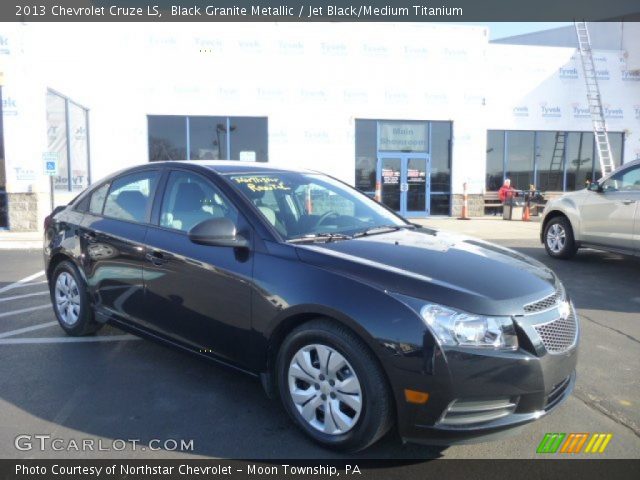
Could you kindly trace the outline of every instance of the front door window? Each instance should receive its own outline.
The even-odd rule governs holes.
[[[401,179],[401,166],[402,162],[401,158],[381,158],[381,200],[383,204],[396,211],[400,211],[401,209],[400,197]]]
[[[427,158],[408,158],[406,172],[407,198],[407,212],[425,212],[427,208],[426,186],[427,182]]]

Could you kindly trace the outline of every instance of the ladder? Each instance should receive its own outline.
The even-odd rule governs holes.
[[[562,131],[555,132],[555,140],[554,147],[549,167],[547,185],[546,190],[562,190],[563,163],[565,151],[566,137],[566,132]]]
[[[593,124],[593,128],[596,145],[602,176],[606,176],[615,169],[608,136],[606,126],[603,108],[592,54],[591,43],[587,27],[587,22],[574,22],[576,31],[581,62],[586,85],[588,104]]]

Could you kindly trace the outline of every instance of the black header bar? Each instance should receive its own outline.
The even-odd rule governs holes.
[[[504,21],[610,21],[615,20],[640,21],[640,9],[638,0],[608,0],[599,2],[579,0],[346,0],[72,0],[1,0],[0,5],[0,21],[36,22],[41,21],[78,22],[98,21],[103,22],[116,21],[160,22],[183,21],[218,22],[222,21],[243,22],[304,22],[308,21],[353,22],[429,22]]]

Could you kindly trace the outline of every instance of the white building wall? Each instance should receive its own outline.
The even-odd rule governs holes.
[[[22,57],[37,78],[25,98],[43,97],[47,86],[90,108],[92,173],[94,181],[118,168],[147,161],[146,114],[269,116],[270,161],[319,169],[354,182],[354,119],[359,118],[418,120],[453,120],[455,136],[454,165],[484,162],[482,137],[474,120],[481,121],[484,116],[483,100],[487,39],[483,28],[450,26],[336,23],[332,24],[211,24],[132,25],[96,24],[61,25],[33,24],[24,27],[27,46]],[[31,130],[43,127],[44,115],[40,105],[37,116],[31,116]],[[454,188],[461,191],[462,175],[454,172]],[[33,163],[17,148],[11,156]]]
[[[9,191],[36,191],[48,196],[48,181],[42,174],[42,153],[47,149],[45,94],[50,87],[90,109],[91,172],[93,182],[116,170],[148,161],[147,115],[267,116],[269,120],[269,162],[317,169],[354,183],[355,119],[441,120],[453,122],[452,193],[462,193],[462,182],[468,182],[470,194],[483,192],[485,179],[486,129],[591,130],[591,122],[579,112],[586,107],[585,87],[575,49],[488,44],[488,32],[482,27],[424,24],[335,23],[287,24],[190,23],[186,24],[10,24],[0,25],[0,33],[9,39],[10,47],[6,69],[5,104],[5,141]],[[601,88],[609,113],[609,129],[626,132],[625,160],[640,157],[640,76],[625,74],[622,52],[596,52],[596,65],[602,72]],[[41,216],[48,210],[48,202],[44,201]]]
[[[627,70],[634,71],[640,73],[640,22],[629,22],[624,24],[622,30],[622,48],[626,51]]]

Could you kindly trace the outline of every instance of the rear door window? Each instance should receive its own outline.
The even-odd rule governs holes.
[[[96,215],[101,215],[105,201],[106,196],[110,185],[106,184],[96,189],[90,196],[89,211],[90,213]]]
[[[120,177],[112,182],[104,207],[104,216],[122,220],[144,223],[148,221],[153,197],[159,178],[159,171],[148,171],[138,172]]]

